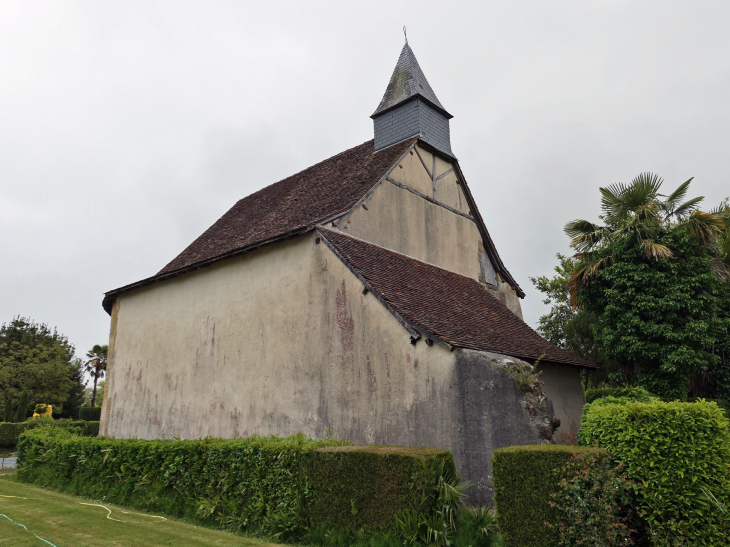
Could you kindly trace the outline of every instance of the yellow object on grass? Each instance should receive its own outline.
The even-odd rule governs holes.
[[[32,418],[35,419],[42,418],[40,417],[52,418],[52,405],[37,404],[34,411]]]

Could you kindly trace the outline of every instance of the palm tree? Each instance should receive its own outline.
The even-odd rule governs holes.
[[[729,209],[725,204],[709,213],[702,212],[697,208],[704,197],[697,197],[684,201],[692,178],[682,184],[668,196],[659,193],[664,180],[655,174],[642,173],[628,185],[618,183],[600,189],[603,226],[584,220],[575,220],[566,224],[564,230],[571,239],[570,246],[575,249],[580,263],[568,283],[571,294],[571,302],[576,306],[576,291],[587,284],[591,277],[601,270],[614,264],[617,259],[604,251],[610,244],[620,239],[635,238],[637,244],[647,258],[653,260],[666,260],[674,256],[673,250],[661,243],[663,236],[673,227],[686,226],[701,246],[711,246],[719,247],[727,226]]]
[[[103,377],[107,366],[108,345],[95,345],[86,355],[89,359],[85,364],[85,372],[89,373],[93,378],[93,390],[91,404],[92,409],[95,405],[95,401],[97,390],[97,383],[99,379]]]
[[[726,267],[730,269],[730,198],[726,198],[720,206],[711,212],[722,217],[726,224],[726,229],[720,240],[721,253],[723,256],[723,261]]]

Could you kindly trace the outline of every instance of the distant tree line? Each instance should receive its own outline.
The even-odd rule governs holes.
[[[75,348],[64,335],[58,333],[56,329],[51,330],[47,324],[37,323],[28,318],[16,317],[9,323],[0,326],[0,406],[3,410],[2,421],[24,421],[31,413],[36,404],[52,404],[54,418],[76,418],[81,405],[93,406],[100,403],[103,396],[103,382],[99,391],[98,381],[106,371],[107,347],[97,345],[87,353],[88,362],[75,357]],[[84,383],[84,371],[89,374],[93,382],[93,388],[86,389]]]

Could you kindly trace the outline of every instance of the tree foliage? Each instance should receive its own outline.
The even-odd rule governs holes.
[[[645,172],[628,185],[617,184],[601,189],[602,225],[580,220],[569,222],[565,228],[576,254],[571,259],[559,256],[558,276],[552,280],[541,278],[532,281],[549,296],[545,303],[554,302],[551,314],[541,319],[540,327],[550,340],[577,354],[616,363],[619,368],[605,378],[615,385],[639,384],[664,397],[684,399],[690,390],[693,395],[705,395],[727,388],[730,396],[730,376],[727,359],[730,342],[730,272],[727,266],[730,211],[727,202],[707,213],[698,209],[703,197],[687,198],[691,178],[667,196],[660,193],[663,180],[655,175]],[[566,293],[557,294],[565,286]]]
[[[605,357],[622,363],[623,383],[638,383],[649,391],[670,399],[686,399],[692,378],[723,367],[730,334],[730,292],[727,284],[720,280],[710,268],[714,257],[709,248],[700,246],[695,238],[682,226],[664,235],[662,242],[673,251],[673,259],[657,261],[647,257],[631,238],[617,241],[604,250],[617,259],[611,267],[600,270],[587,285],[578,291],[577,298],[581,308],[600,317],[600,321],[593,326],[593,333]]]
[[[558,265],[554,268],[556,275],[551,278],[544,276],[529,278],[534,286],[545,295],[543,303],[550,306],[550,311],[539,318],[537,332],[547,340],[600,368],[589,376],[583,377],[587,389],[589,384],[598,385],[607,380],[616,365],[605,358],[596,341],[592,327],[598,322],[598,318],[594,313],[574,308],[571,303],[569,284],[579,260],[557,253]]]
[[[0,400],[18,400],[22,391],[26,390],[30,393],[29,409],[40,403],[53,405],[54,414],[62,416],[73,411],[73,404],[80,405],[83,394],[81,363],[74,358],[74,347],[65,336],[43,324],[36,323],[29,319],[17,317],[8,324],[3,324],[0,328]]]

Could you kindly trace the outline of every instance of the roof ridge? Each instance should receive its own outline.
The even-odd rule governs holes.
[[[299,171],[291,174],[281,179],[261,188],[258,190],[239,199],[236,203],[249,198],[274,186],[286,180],[302,174],[311,169],[313,169],[340,156],[344,155],[351,152],[356,149],[375,141],[371,139],[369,140],[338,153],[332,156],[322,160]],[[384,150],[375,151],[374,154],[384,151]]]

